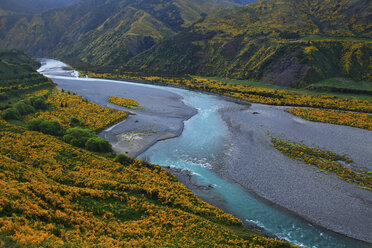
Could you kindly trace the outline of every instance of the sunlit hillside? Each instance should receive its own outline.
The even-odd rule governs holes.
[[[150,72],[181,74],[197,74],[260,80],[266,83],[295,86],[312,83],[326,78],[338,76],[346,77],[356,80],[371,80],[371,63],[370,56],[372,52],[371,7],[369,1],[363,0],[348,1],[328,0],[329,1],[266,0],[256,2],[240,8],[225,10],[196,24],[190,29],[170,38],[131,60],[125,69],[134,71],[139,69]]]

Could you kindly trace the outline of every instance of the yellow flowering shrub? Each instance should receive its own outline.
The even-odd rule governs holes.
[[[49,89],[42,89],[44,90],[37,91],[32,93],[26,94],[26,97],[37,96],[43,96],[49,94],[51,90]]]
[[[124,107],[129,108],[137,108],[139,104],[134,100],[120,97],[114,96],[110,96],[108,102]]]
[[[54,90],[48,97],[46,102],[53,106],[49,110],[30,115],[26,117],[26,120],[37,118],[41,118],[49,120],[58,120],[62,126],[66,128],[70,128],[71,119],[76,118],[87,127],[96,131],[100,131],[111,125],[127,118],[128,114],[122,111],[102,107],[83,98],[73,93]]]
[[[54,137],[37,132],[26,131],[23,127],[17,127],[0,120],[0,240],[4,237],[22,247],[169,247],[176,245],[182,247],[294,247],[286,242],[254,235],[244,230],[240,220],[204,202],[198,198],[172,175],[160,166],[134,160],[125,166],[110,159],[70,145]]]
[[[341,165],[339,161],[343,161],[349,164],[353,162],[350,158],[336,154],[330,151],[326,151],[315,148],[297,144],[289,140],[285,140],[281,139],[271,136],[274,147],[284,154],[291,158],[302,161],[308,165],[315,166],[322,170],[318,172],[335,173],[340,179],[349,183],[355,183],[361,188],[369,190],[372,190],[372,172],[364,170],[358,171],[354,171],[342,165]]]
[[[106,73],[102,74],[94,73],[88,73],[89,77],[122,79],[126,79],[151,82],[151,83],[165,85],[173,85],[184,88],[194,90],[205,91],[221,95],[224,95],[252,102],[272,105],[287,106],[298,106],[331,109],[372,113],[372,106],[371,101],[353,99],[341,98],[330,96],[315,95],[283,90],[255,87],[239,84],[235,84],[219,81],[201,78],[167,78],[155,76],[143,76],[121,75],[117,75]]]
[[[331,110],[317,109],[293,108],[287,110],[287,112],[291,113],[295,115],[311,121],[330,123],[340,125],[344,125],[361,128],[365,129],[372,130],[372,115],[368,114],[357,113]]]

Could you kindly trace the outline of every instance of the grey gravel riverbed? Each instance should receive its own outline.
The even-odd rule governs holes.
[[[74,92],[99,105],[124,111],[130,113],[129,117],[123,121],[111,127],[99,134],[102,137],[110,141],[115,152],[119,153],[123,153],[131,157],[135,157],[143,152],[158,141],[174,137],[181,135],[184,125],[184,121],[190,118],[197,113],[197,110],[184,104],[180,95],[173,93],[169,91],[136,84],[122,84],[111,80],[84,78],[78,77],[78,72],[70,70],[68,66],[57,60],[41,59],[42,67],[37,71],[51,78],[58,86],[58,88],[68,91]],[[109,96],[115,96],[132,99],[138,102],[140,107],[137,109],[128,109],[108,102]]]
[[[285,112],[285,108],[258,104],[253,104],[250,108],[244,111],[238,110],[221,111],[221,115],[228,125],[231,133],[231,138],[233,145],[224,168],[220,168],[219,172],[225,176],[230,178],[247,189],[254,192],[259,196],[299,215],[313,223],[356,239],[372,242],[371,225],[372,212],[371,208],[372,198],[372,192],[361,189],[352,184],[343,181],[332,174],[317,173],[317,169],[313,167],[307,167],[301,162],[289,158],[282,154],[273,147],[268,132],[277,137],[303,143],[308,146],[316,147],[349,156],[355,163],[356,167],[363,165],[372,171],[372,131],[343,126],[312,122],[301,119]]]
[[[131,84],[121,84],[108,81],[103,82],[91,80],[82,81],[82,79],[71,78],[71,79],[52,77],[53,81],[57,83],[59,88],[76,93],[84,97],[89,100],[102,106],[118,109],[131,113],[127,119],[100,133],[100,136],[110,141],[115,152],[122,153],[135,157],[143,152],[149,147],[158,141],[174,137],[181,135],[185,121],[197,113],[196,109],[186,105],[182,101],[182,97],[169,91]],[[140,109],[127,109],[107,102],[110,95],[136,100],[140,104]]]

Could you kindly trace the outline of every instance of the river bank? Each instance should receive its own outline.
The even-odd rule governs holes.
[[[283,107],[277,107],[258,104],[253,104],[249,110],[238,110],[220,111],[221,116],[228,126],[231,133],[233,142],[231,154],[226,160],[225,166],[218,168],[217,173],[233,180],[248,190],[269,201],[298,215],[312,223],[349,237],[371,243],[372,239],[370,235],[371,199],[372,192],[358,188],[353,184],[342,181],[333,174],[324,175],[317,172],[318,168],[306,167],[303,163],[288,158],[273,147],[268,132],[277,137],[302,142],[309,146],[313,146],[347,155],[358,165],[363,165],[372,170],[372,157],[370,153],[372,149],[372,132],[350,127],[321,123],[310,122],[291,115],[285,112]]]
[[[106,139],[112,144],[113,148],[116,153],[122,153],[134,158],[148,149],[158,141],[176,137],[182,134],[184,126],[184,121],[189,119],[197,113],[196,109],[190,106],[185,105],[180,95],[164,90],[133,84],[120,84],[116,83],[111,80],[105,80],[93,81],[89,79],[77,77],[76,72],[65,69],[66,65],[58,61],[40,59],[44,66],[38,71],[52,78],[59,88],[68,91],[74,92],[99,105],[124,111],[130,113],[129,117],[125,120],[101,132],[99,136]],[[115,96],[132,99],[138,102],[140,107],[136,109],[128,109],[108,102],[109,96]],[[48,65],[46,65],[45,61],[48,61]]]

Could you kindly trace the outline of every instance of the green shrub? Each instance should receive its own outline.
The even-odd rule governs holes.
[[[28,121],[26,125],[29,130],[42,132],[42,133],[51,135],[56,136],[61,136],[64,134],[64,130],[63,128],[58,121],[51,121],[40,118],[38,118]]]
[[[4,101],[8,99],[8,96],[5,94],[0,94],[0,101]]]
[[[67,130],[66,133],[63,138],[64,141],[70,144],[78,147],[85,148],[85,145],[88,140],[89,139],[95,137],[96,137],[96,135],[93,130],[92,130],[85,128],[78,127],[74,127]]]
[[[18,109],[13,108],[9,108],[5,110],[2,113],[2,118],[5,120],[18,120],[20,119],[20,115],[18,111],[16,110]]]
[[[116,161],[122,164],[123,165],[128,165],[134,161],[134,159],[129,157],[124,154],[117,154],[115,158],[115,162]]]
[[[65,133],[64,132],[63,128],[58,121],[49,121],[45,120],[41,122],[39,128],[40,126],[40,131],[44,133],[45,134],[47,134],[55,136],[61,136]]]
[[[44,120],[45,122],[45,120],[41,118],[38,118],[31,120],[26,123],[27,129],[33,131],[41,131],[40,129],[40,125]]]
[[[70,120],[70,125],[73,127],[82,126],[81,122],[76,117],[72,117]]]
[[[98,137],[89,138],[86,143],[85,146],[86,149],[90,151],[97,152],[112,152],[112,147],[110,143],[106,140],[97,136]]]
[[[48,106],[46,102],[44,101],[46,100],[44,96],[34,96],[29,99],[29,100],[32,106],[37,109],[43,110],[47,109]]]
[[[36,112],[35,108],[28,103],[29,102],[24,101],[20,101],[14,104],[14,108],[18,111],[20,115],[25,115],[30,114]]]

